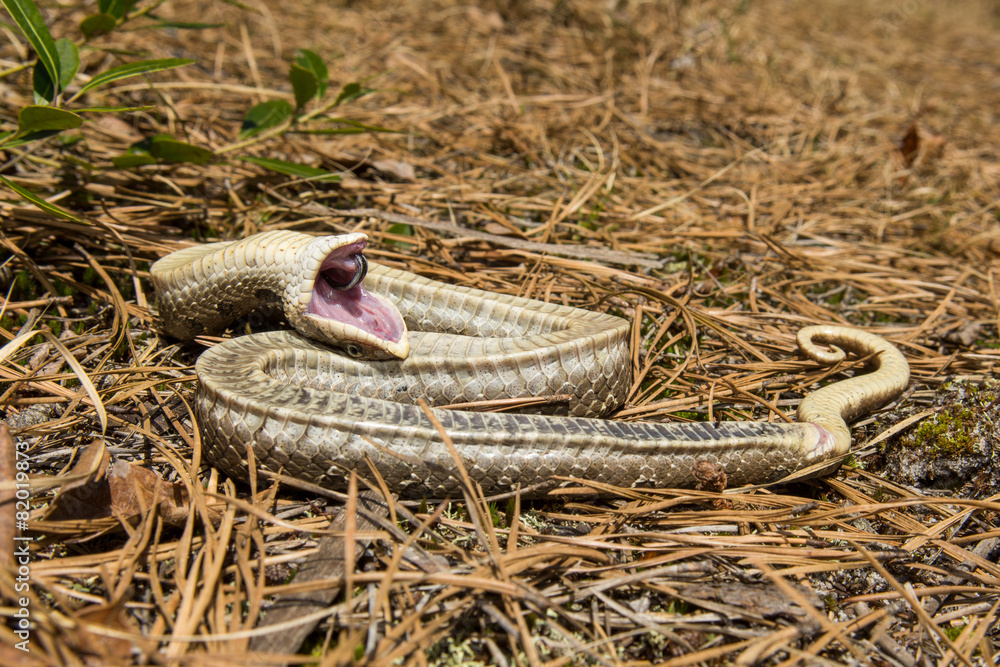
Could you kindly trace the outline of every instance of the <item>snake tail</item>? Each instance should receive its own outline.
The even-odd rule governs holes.
[[[897,348],[878,336],[851,328],[832,325],[819,325],[802,328],[797,335],[797,343],[803,354],[820,363],[832,365],[845,358],[845,350],[860,356],[872,356],[872,364],[877,368],[874,372],[840,381],[823,387],[807,395],[801,402],[796,414],[797,421],[812,423],[823,428],[834,437],[835,445],[834,450],[838,455],[850,452],[851,436],[847,422],[878,408],[901,395],[908,385],[909,369],[907,361]],[[818,344],[829,346],[830,350],[821,349]]]

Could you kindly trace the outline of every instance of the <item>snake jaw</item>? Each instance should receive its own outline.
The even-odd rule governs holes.
[[[406,327],[397,307],[385,298],[371,293],[362,284],[368,265],[362,254],[367,245],[367,238],[362,233],[318,238],[304,249],[303,280],[298,307],[302,309],[291,323],[299,329],[309,329],[309,334],[347,351],[350,356],[369,358],[405,358],[409,351]]]

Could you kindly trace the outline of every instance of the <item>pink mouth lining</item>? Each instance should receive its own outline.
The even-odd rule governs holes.
[[[326,275],[334,284],[343,285],[350,283],[357,269],[355,256],[363,252],[367,244],[364,240],[336,249],[330,253],[321,265],[313,285],[312,296],[309,306],[309,313],[321,318],[353,326],[379,339],[398,343],[405,332],[405,325],[394,310],[386,307],[381,300],[370,293],[360,284],[348,290],[334,290],[322,276]]]

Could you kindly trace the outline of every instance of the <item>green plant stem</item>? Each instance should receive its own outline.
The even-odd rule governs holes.
[[[54,160],[33,155],[33,151],[41,145],[37,142],[27,145],[26,149],[20,150],[16,148],[6,149],[2,149],[2,143],[0,143],[0,150],[4,150],[13,155],[8,161],[0,165],[0,171],[3,171],[20,162],[26,161],[47,166],[56,169],[60,168],[61,164]]]
[[[263,141],[282,134],[286,132],[298,119],[293,117],[284,122],[249,139],[231,144],[218,149],[214,151],[215,155],[220,155],[254,145]]]
[[[11,74],[17,73],[34,66],[38,59],[10,68],[6,70],[0,70],[0,78],[3,78]]]

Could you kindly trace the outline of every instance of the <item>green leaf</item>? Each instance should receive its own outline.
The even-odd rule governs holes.
[[[156,159],[151,155],[150,150],[151,140],[148,139],[132,144],[124,155],[112,158],[112,162],[116,167],[124,169],[149,164],[156,164]]]
[[[125,0],[99,0],[98,5],[99,10],[101,13],[108,14],[118,19],[124,18],[126,7]]]
[[[70,39],[61,38],[54,41],[59,60],[60,76],[59,89],[64,90],[73,80],[79,68],[79,57],[77,47]],[[33,70],[33,86],[34,100],[36,104],[49,104],[53,102],[57,91],[47,71],[38,61]]]
[[[0,175],[0,182],[13,190],[23,198],[30,202],[40,209],[58,217],[80,223],[85,224],[89,224],[83,219],[63,209],[40,198],[36,195],[16,184],[4,177]]]
[[[361,83],[353,82],[345,85],[340,92],[335,102],[335,106],[347,102],[352,101],[376,91],[373,89],[361,86]]]
[[[137,154],[135,155],[125,155],[112,158],[112,162],[114,166],[120,169],[127,169],[145,165],[153,164],[157,163],[156,159],[150,155],[146,154]]]
[[[387,232],[391,234],[410,237],[414,236],[414,230],[413,225],[401,223],[389,225]],[[404,249],[414,248],[414,244],[392,239],[393,240],[385,240],[384,242],[398,247]]]
[[[174,163],[206,164],[215,156],[210,150],[177,140],[165,133],[154,137],[150,140],[149,153],[159,161]]]
[[[153,137],[134,143],[125,154],[112,159],[113,164],[120,168],[127,168],[160,162],[177,163],[207,164],[215,155],[209,150],[175,139],[167,134],[160,134]]]
[[[341,177],[328,171],[305,165],[274,159],[249,156],[242,156],[240,160],[252,163],[275,172],[303,179],[316,180],[327,182],[339,182]]]
[[[141,61],[122,65],[108,70],[96,76],[82,88],[74,97],[78,97],[87,91],[117,80],[138,76],[142,74],[176,68],[188,65],[196,61],[189,59],[172,58],[166,59]]]
[[[299,49],[296,55],[295,64],[313,73],[318,84],[317,98],[322,98],[327,93],[329,75],[327,67],[320,56],[311,50],[303,49]]]
[[[76,75],[80,63],[78,50],[74,42],[66,38],[60,38],[55,41],[56,48],[59,55],[60,65],[60,74],[59,86],[62,91],[68,87]]]
[[[54,41],[35,3],[31,0],[0,0],[27,39],[35,50],[39,61],[47,71],[52,82],[57,82],[61,80],[59,65],[60,61],[58,51]]]
[[[80,24],[81,31],[87,39],[111,32],[116,26],[118,21],[114,16],[104,13],[96,13],[88,16],[83,19]]]
[[[74,145],[83,141],[83,137],[82,133],[63,133],[56,139],[60,147],[69,147]],[[73,157],[69,154],[67,154],[59,157],[62,159],[69,161]]]
[[[254,136],[265,130],[279,125],[285,121],[292,115],[293,111],[291,104],[285,100],[272,100],[255,105],[249,110],[243,120],[239,138],[244,139]]]
[[[388,226],[387,232],[391,234],[406,236],[414,236],[414,229],[412,225],[403,223],[398,223]]]
[[[23,107],[18,114],[18,135],[25,135],[29,133],[52,130],[59,131],[79,127],[83,122],[82,118],[76,114],[62,109],[46,106],[36,106]]]
[[[297,108],[301,108],[311,99],[316,95],[319,87],[318,81],[314,73],[294,63],[290,68],[289,76],[293,89]]]
[[[32,69],[32,84],[33,100],[35,104],[42,105],[48,105],[54,101],[56,94],[56,88],[48,72],[39,59]]]

